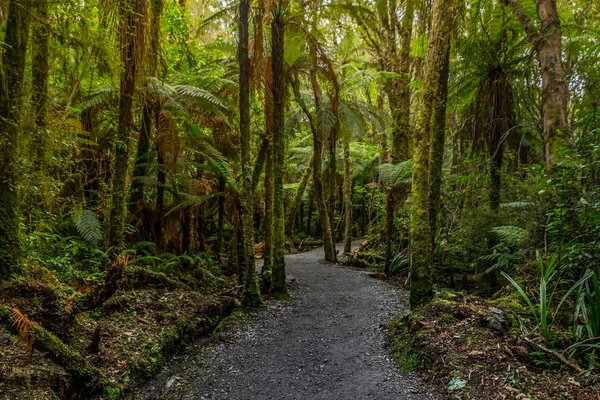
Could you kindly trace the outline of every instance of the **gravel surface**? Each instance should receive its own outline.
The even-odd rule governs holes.
[[[136,398],[145,400],[164,399],[192,400],[207,399],[257,400],[272,399],[438,399],[421,385],[415,376],[399,373],[385,348],[381,324],[406,311],[406,293],[399,292],[386,283],[369,277],[364,273],[323,262],[323,250],[320,248],[309,252],[287,256],[285,261],[293,300],[274,302],[249,321],[240,324],[226,339],[204,353],[200,342],[181,360],[168,367],[158,378],[147,384]]]

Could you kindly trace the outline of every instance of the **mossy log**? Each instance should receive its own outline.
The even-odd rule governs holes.
[[[79,393],[85,393],[90,394],[100,390],[100,386],[98,377],[96,373],[89,364],[86,359],[55,336],[36,323],[33,328],[36,337],[33,343],[33,348],[43,353],[46,357],[65,370],[71,377],[71,386]],[[17,333],[14,328],[11,309],[4,305],[0,305],[0,326],[4,326],[10,331]]]

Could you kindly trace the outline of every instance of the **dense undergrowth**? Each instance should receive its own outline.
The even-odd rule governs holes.
[[[3,285],[0,291],[0,341],[3,345],[0,354],[0,399],[106,398],[119,399],[139,383],[152,376],[174,353],[197,337],[207,334],[238,307],[238,280],[212,260],[208,254],[200,253],[194,256],[181,256],[157,252],[152,244],[142,242],[114,260],[104,251],[79,237],[44,234],[43,238],[31,237],[30,266],[18,278]]]

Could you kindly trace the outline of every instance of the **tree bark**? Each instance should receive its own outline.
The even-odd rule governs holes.
[[[265,84],[265,115],[267,138],[267,142],[264,185],[265,191],[265,209],[264,232],[263,264],[262,271],[271,271],[273,258],[273,229],[274,197],[274,178],[273,155],[273,99],[271,87],[272,87],[272,74],[267,73],[267,78]],[[267,68],[271,69],[271,62]]]
[[[410,281],[411,295],[410,300],[412,307],[431,300],[433,280],[431,260],[431,227],[429,221],[429,193],[430,143],[432,138],[433,112],[440,106],[439,102],[445,102],[447,98],[440,98],[439,84],[444,66],[444,60],[448,53],[449,39],[453,26],[454,15],[457,11],[457,4],[459,0],[434,0],[432,29],[428,40],[428,51],[425,61],[419,105],[413,139],[413,163],[410,220]]]
[[[21,117],[20,112],[22,102],[24,77],[30,16],[28,11],[32,3],[28,0],[12,0],[9,5],[5,34],[3,40],[2,64],[0,72],[0,281],[8,279],[12,274],[20,271],[23,254],[20,232],[19,199],[17,189],[18,172],[16,166],[16,159],[18,147],[17,142]]]
[[[49,60],[49,42],[50,30],[48,18],[48,0],[42,0],[36,3],[36,20],[33,24],[32,35],[33,52],[32,61],[32,104],[35,112],[36,138],[35,144],[36,148],[36,154],[38,161],[37,166],[43,180],[46,167],[46,162],[45,151],[46,151],[48,96]]]
[[[450,56],[450,36],[447,42],[446,53],[440,61],[442,63],[439,78],[437,85],[435,106],[433,118],[432,136],[430,152],[429,183],[429,195],[428,199],[429,207],[429,219],[431,235],[431,251],[435,252],[435,238],[437,227],[437,222],[440,206],[440,199],[444,153],[445,135],[446,107],[446,101],[448,89],[449,68]]]
[[[535,49],[542,76],[542,97],[541,101],[544,149],[546,164],[546,170],[549,171],[556,162],[555,155],[561,145],[565,144],[565,137],[569,130],[568,123],[568,112],[567,108],[568,90],[566,83],[561,52],[562,48],[561,26],[556,4],[556,0],[536,0],[536,6],[540,27],[538,31],[523,7],[520,0],[506,0],[512,8],[513,12],[520,22],[530,42]]]
[[[153,116],[157,111],[152,105],[152,100],[147,92],[143,99],[140,133],[133,172],[133,177],[145,177],[147,174],[147,165],[150,160],[150,152],[152,124]],[[147,75],[150,77],[155,77],[157,73],[157,67],[159,63],[160,35],[163,6],[163,0],[151,0],[150,27],[150,42],[147,60]],[[133,180],[131,185],[130,194],[130,213],[136,213],[139,202],[144,200],[144,184],[139,180]],[[147,238],[150,234],[143,231],[142,236]]]
[[[287,296],[285,264],[285,220],[284,199],[283,180],[285,144],[284,139],[284,129],[285,117],[284,113],[285,89],[284,60],[284,10],[283,1],[279,0],[275,7],[271,28],[273,91],[273,128],[273,150],[274,196],[273,241],[273,260],[270,293],[276,296]]]
[[[125,205],[130,135],[133,119],[133,98],[137,74],[143,48],[141,48],[139,39],[143,33],[144,17],[145,8],[142,1],[130,0],[125,0],[119,3],[120,25],[120,48],[123,67],[120,78],[120,90],[118,124],[115,145],[115,158],[110,216],[107,240],[109,245],[118,248],[122,247],[124,240],[123,232],[126,213]]]
[[[352,195],[352,183],[350,159],[350,149],[349,142],[350,138],[344,136],[343,141],[344,173],[343,192],[345,225],[344,238],[344,252],[349,254],[352,250],[351,248],[352,238],[352,218],[353,214]]]
[[[243,250],[245,266],[239,267],[244,269],[244,278],[243,302],[246,307],[256,307],[262,304],[255,270],[254,255],[253,199],[252,192],[252,169],[250,163],[250,74],[249,47],[249,22],[250,0],[240,0],[239,7],[239,31],[238,58],[240,70],[239,75],[239,105],[240,119],[239,124],[241,148],[242,186],[239,200],[243,237]]]

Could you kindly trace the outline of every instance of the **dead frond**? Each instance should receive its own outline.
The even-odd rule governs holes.
[[[16,308],[12,308],[12,315],[13,325],[17,331],[19,338],[25,343],[25,347],[28,357],[28,361],[31,361],[33,348],[33,344],[35,339],[35,328],[37,325],[33,322],[29,320],[27,314],[23,314],[21,311]]]

